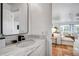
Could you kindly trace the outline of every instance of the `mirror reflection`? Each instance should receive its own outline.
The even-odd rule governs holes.
[[[3,3],[3,34],[6,35],[16,34],[23,33],[27,33],[27,4],[25,3]]]

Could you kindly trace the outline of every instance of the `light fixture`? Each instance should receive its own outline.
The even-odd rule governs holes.
[[[56,32],[57,29],[56,28],[52,28],[52,33]]]

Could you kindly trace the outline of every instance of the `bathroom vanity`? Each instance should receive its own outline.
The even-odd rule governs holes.
[[[0,49],[0,55],[3,56],[45,56],[45,40],[43,39],[35,39],[33,40],[25,40],[21,42],[17,42],[19,43],[9,45],[4,48]],[[42,44],[41,45],[41,43],[42,43]]]
[[[51,10],[52,12],[51,5],[53,4],[43,4],[39,3],[41,4],[35,3],[36,4],[28,3],[1,3],[1,8],[2,14],[1,12],[2,20],[1,18],[2,22],[1,21],[2,25],[2,33],[1,33],[5,38],[5,44],[9,44],[10,45],[5,46],[4,48],[0,48],[0,56],[44,56],[49,55],[49,50],[52,51],[49,49],[50,45],[49,47],[50,43],[50,42],[49,40],[47,44],[47,39],[36,39],[35,38],[37,38],[38,34],[40,36],[41,34],[41,36],[45,35],[46,36],[50,34],[47,32],[50,27],[50,25],[51,21],[50,22],[49,19],[51,20],[52,17],[51,17],[52,15]],[[28,37],[28,35],[36,35],[34,38],[32,36],[29,37],[33,38],[33,40],[31,40],[31,41],[27,39]],[[22,37],[23,40],[21,42],[18,38],[19,35],[19,39],[21,34],[22,35],[26,38],[25,39]],[[11,44],[9,43],[13,42],[15,44]],[[40,7],[41,9],[38,8]],[[50,29],[49,31],[51,32]],[[36,7],[37,6],[39,7]]]

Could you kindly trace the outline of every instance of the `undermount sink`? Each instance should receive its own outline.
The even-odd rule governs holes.
[[[27,47],[32,45],[36,42],[33,40],[28,40],[21,42],[16,45],[19,47]]]

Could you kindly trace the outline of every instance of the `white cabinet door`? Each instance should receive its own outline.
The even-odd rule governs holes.
[[[29,55],[32,56],[45,56],[45,41],[41,42],[43,44],[40,44],[40,45],[37,49],[33,51],[34,52]]]
[[[29,56],[39,56],[43,53],[41,53],[41,48],[42,50],[41,45],[40,47],[33,51],[33,53]]]
[[[12,56],[25,56],[25,51],[23,51],[16,53],[15,51],[16,54]]]
[[[3,40],[0,40],[0,48],[4,48],[5,46],[5,39],[1,39]]]
[[[37,48],[29,55],[32,56],[39,56],[40,54],[40,48],[41,47]]]

